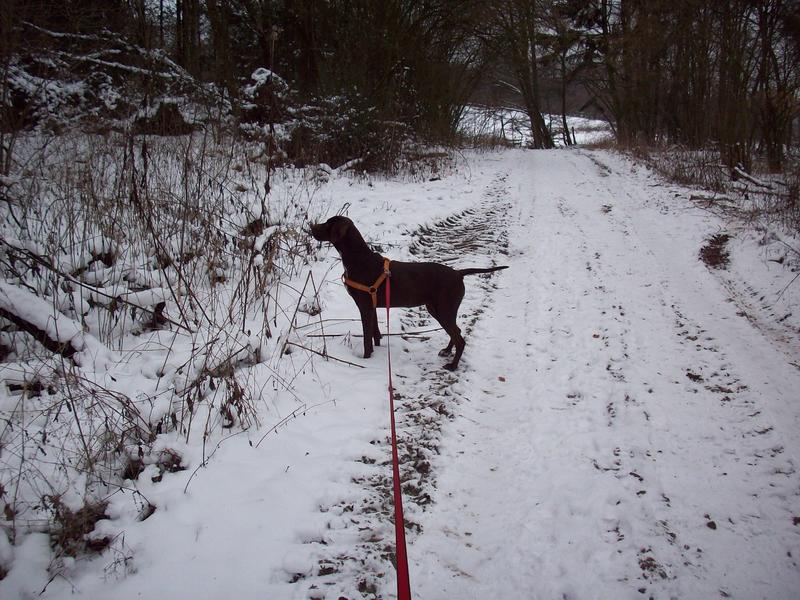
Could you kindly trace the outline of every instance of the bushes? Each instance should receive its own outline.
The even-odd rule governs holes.
[[[324,163],[336,168],[350,164],[357,170],[368,172],[396,173],[401,156],[412,141],[411,129],[402,123],[381,121],[377,116],[377,111],[361,97],[338,96],[321,99],[314,103],[291,111],[293,118],[287,125],[291,132],[288,140],[287,155],[296,166]]]
[[[271,160],[275,163],[287,163],[297,167],[325,164],[333,168],[344,167],[366,172],[397,173],[403,153],[412,145],[413,136],[411,128],[402,123],[380,120],[377,109],[358,94],[323,97],[307,102],[301,102],[285,81],[267,69],[260,68],[253,73],[250,80],[242,89],[242,131],[252,139],[261,140],[269,150]]]
[[[691,150],[681,147],[673,146],[664,148],[645,147],[627,148],[631,154],[642,160],[669,179],[679,184],[702,188],[712,193],[712,196],[694,196],[699,200],[725,212],[729,216],[748,221],[759,221],[766,225],[776,225],[791,233],[800,233],[800,207],[798,203],[798,190],[800,186],[800,161],[789,154],[783,173],[771,174],[764,160],[753,163],[751,172],[741,164],[730,166],[723,161],[723,152],[716,149]]]
[[[282,327],[276,292],[281,280],[295,276],[312,251],[302,230],[310,202],[297,202],[298,194],[309,193],[301,177],[290,196],[264,190],[265,165],[247,158],[255,153],[253,145],[226,138],[217,144],[210,135],[199,132],[170,138],[112,134],[105,136],[20,134],[16,148],[13,175],[2,179],[3,201],[0,205],[0,275],[3,285],[21,293],[7,295],[3,308],[13,319],[0,319],[0,500],[11,537],[32,530],[50,532],[58,556],[101,550],[109,543],[88,534],[103,513],[102,500],[125,479],[139,474],[135,463],[158,466],[158,474],[184,468],[179,451],[165,448],[158,434],[204,444],[231,429],[245,430],[258,424],[252,367],[280,357],[280,348],[271,341],[272,327]],[[36,298],[34,316],[23,298]],[[35,317],[36,330],[23,326]],[[270,377],[262,375],[257,385],[264,386]]]
[[[219,100],[215,88],[198,84],[188,73],[172,62],[161,51],[144,49],[108,32],[89,35],[68,34],[50,31],[24,23],[24,34],[28,42],[18,53],[8,57],[8,71],[2,84],[4,94],[11,102],[2,107],[1,129],[5,132],[33,129],[58,132],[79,128],[96,131],[125,130],[132,119],[144,122],[140,110],[153,111],[146,117],[175,120],[177,110],[190,104],[213,105]],[[140,126],[140,133],[164,133],[153,129]]]

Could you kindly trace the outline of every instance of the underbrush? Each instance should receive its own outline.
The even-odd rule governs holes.
[[[298,322],[316,320],[321,309],[310,267],[318,248],[305,230],[329,208],[319,192],[335,178],[367,177],[357,164],[295,166],[281,161],[267,129],[265,134],[234,138],[198,131],[190,135],[166,137],[123,133],[105,135],[28,133],[16,136],[11,174],[0,178],[0,526],[0,579],[12,568],[14,550],[31,533],[47,533],[52,547],[50,577],[67,576],[75,558],[99,552],[112,559],[111,570],[132,568],[132,552],[113,520],[123,502],[142,521],[159,509],[141,490],[177,471],[201,468],[226,439],[245,433],[262,439],[311,405],[297,396],[292,382],[326,346],[307,348],[298,340]],[[404,142],[377,163],[366,154],[361,168],[376,165],[383,174],[418,180],[437,177],[452,161],[444,149],[417,148]]]
[[[0,500],[0,535],[13,544],[31,532],[48,532],[53,550],[52,576],[57,575],[65,558],[112,547],[116,556],[128,556],[116,538],[93,532],[111,495],[125,491],[146,519],[156,508],[137,489],[136,480],[145,470],[152,479],[185,468],[178,445],[201,444],[204,463],[213,444],[230,433],[260,426],[266,408],[259,392],[267,385],[285,389],[293,367],[280,362],[294,318],[288,305],[315,296],[313,281],[302,294],[288,286],[316,252],[303,228],[312,215],[314,195],[322,182],[318,169],[269,169],[259,144],[228,139],[219,142],[200,132],[182,137],[64,135],[55,137],[30,134],[17,140],[13,173],[0,179]],[[0,574],[11,568],[3,551]]]
[[[627,151],[670,180],[683,185],[701,188],[709,193],[696,195],[693,199],[716,212],[760,228],[775,227],[793,235],[800,234],[800,157],[796,153],[788,155],[784,172],[777,174],[769,173],[763,161],[754,160],[749,171],[740,164],[729,166],[725,164],[720,151],[715,149],[691,150],[681,147],[645,148],[628,148]]]

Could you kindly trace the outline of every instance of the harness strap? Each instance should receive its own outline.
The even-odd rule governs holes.
[[[352,280],[347,277],[347,273],[345,272],[342,277],[343,283],[349,287],[361,291],[369,293],[372,299],[373,307],[377,307],[377,291],[380,286],[391,274],[389,269],[390,259],[384,257],[383,271],[376,280],[372,286],[368,286]]]

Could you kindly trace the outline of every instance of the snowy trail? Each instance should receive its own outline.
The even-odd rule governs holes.
[[[796,398],[800,373],[790,364],[794,341],[771,339],[738,314],[724,287],[696,258],[706,223],[697,225],[697,246],[686,245],[686,218],[629,173],[585,153],[520,153],[505,185],[513,208],[509,221],[509,270],[497,278],[499,287],[468,341],[465,367],[459,383],[465,395],[455,419],[445,430],[432,506],[421,519],[422,532],[411,548],[413,584],[419,598],[516,598],[701,597],[792,598],[800,588],[798,514],[797,448],[800,435]]]
[[[800,588],[800,366],[800,312],[795,288],[780,303],[771,299],[794,273],[766,262],[752,236],[740,235],[728,271],[712,271],[698,259],[698,250],[725,224],[689,203],[687,190],[669,185],[613,152],[510,150],[470,155],[440,176],[414,182],[334,178],[318,192],[324,215],[346,207],[369,241],[394,260],[434,260],[462,268],[507,264],[509,270],[468,278],[459,322],[468,343],[457,373],[446,372],[436,351],[447,342],[423,308],[392,311],[391,340],[412,591],[417,600],[473,599],[740,598],[797,599]],[[199,468],[206,448],[164,435],[162,444],[183,452],[188,469],[157,478],[143,477],[115,496],[112,518],[98,525],[122,540],[116,551],[68,562],[63,575],[48,581],[49,541],[44,533],[25,537],[10,575],[0,582],[1,598],[140,598],[349,600],[395,598],[385,344],[364,361],[352,301],[341,286],[337,252],[324,246],[309,266],[319,287],[320,315],[305,315],[293,335],[302,343],[357,366],[298,351],[280,359],[291,379],[290,389],[271,385],[269,365],[257,365],[251,375],[259,387],[262,428],[223,437],[206,468]],[[123,494],[140,493],[158,510],[140,523],[138,508]],[[291,307],[302,300],[287,290]]]

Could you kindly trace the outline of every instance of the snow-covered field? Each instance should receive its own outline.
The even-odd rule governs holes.
[[[460,130],[472,137],[481,136],[503,141],[509,145],[525,147],[531,144],[530,119],[524,111],[513,108],[487,107],[476,105],[471,105],[466,107],[460,123]],[[568,115],[567,123],[575,144],[582,145],[613,141],[613,132],[608,122],[597,119]],[[544,119],[553,136],[553,140],[557,147],[564,145],[561,115],[544,113]]]
[[[370,243],[391,259],[436,260],[460,267],[506,264],[511,268],[493,275],[469,277],[460,320],[468,344],[458,372],[445,372],[437,352],[447,341],[423,309],[395,310],[391,316],[391,336],[413,595],[419,599],[481,598],[796,598],[800,589],[800,282],[793,284],[792,252],[767,231],[752,232],[692,204],[689,190],[668,184],[618,154],[582,150],[510,151],[469,154],[439,178],[421,182],[362,181],[335,174],[315,192],[315,214],[330,215],[345,207]],[[49,572],[49,537],[32,530],[13,549],[0,539],[0,559],[11,569],[0,585],[0,598],[336,599],[394,598],[385,343],[368,361],[361,358],[357,311],[339,281],[341,270],[335,250],[323,247],[310,269],[320,293],[321,315],[297,312],[297,330],[287,339],[342,360],[327,360],[293,345],[280,367],[270,364],[253,367],[261,427],[204,441],[165,434],[159,445],[182,453],[185,470],[158,476],[155,464],[109,499],[109,517],[97,526],[116,541],[99,556],[65,560]],[[697,256],[709,237],[730,234],[728,269],[709,269]],[[307,272],[283,292],[282,310],[293,312]],[[130,372],[152,368],[158,357],[129,365]],[[157,508],[149,518],[139,520],[144,499]]]

